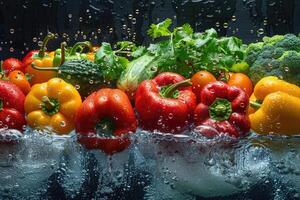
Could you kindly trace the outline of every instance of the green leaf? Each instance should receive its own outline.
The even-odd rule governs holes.
[[[172,20],[168,18],[164,21],[160,23],[156,24],[151,24],[150,28],[147,33],[148,33],[148,35],[154,39],[165,36],[170,36],[171,34],[171,30],[170,32],[169,28],[172,23]]]
[[[128,48],[131,49],[135,48],[136,46],[133,42],[127,41],[119,41],[121,42],[117,42],[117,45],[120,49],[121,50]]]
[[[106,43],[102,43],[102,45],[100,49],[96,52],[95,59],[95,63],[97,63],[103,73],[104,79],[107,81],[111,81],[116,80],[120,77],[121,73],[125,70],[129,61],[125,58],[123,57],[117,56],[113,50],[110,44]]]
[[[101,48],[98,48],[100,49],[96,52],[95,57],[95,58],[96,63],[98,59],[99,60],[108,55],[113,54],[113,51],[111,45],[108,43],[104,43],[106,42],[102,43]]]
[[[146,48],[144,46],[140,46],[136,48],[135,51],[132,52],[131,56],[135,58],[139,57],[143,55],[147,52]]]
[[[188,34],[193,34],[194,30],[193,32],[193,29],[190,24],[184,24],[182,27],[183,31],[187,33]]]

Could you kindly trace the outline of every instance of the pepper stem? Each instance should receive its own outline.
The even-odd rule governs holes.
[[[50,98],[47,96],[43,96],[42,99],[42,111],[46,114],[51,116],[57,113],[58,113],[60,105],[59,104],[58,100]]]
[[[187,87],[192,85],[191,81],[189,80],[191,79],[186,79],[188,80],[184,80],[180,82],[176,83],[166,87],[163,91],[160,92],[160,95],[166,98],[176,98],[176,94],[175,96],[174,94],[180,86],[181,87]]]
[[[261,103],[254,101],[250,101],[250,106],[256,110],[260,109],[262,105]]]
[[[31,63],[31,67],[36,70],[41,71],[53,71],[57,72],[59,69],[59,67],[39,67],[34,64],[34,63],[35,62]]]
[[[115,128],[114,122],[110,119],[108,118],[104,118],[99,122],[97,123],[96,127],[96,131],[98,135],[102,137],[106,137],[110,138],[114,135],[113,132]]]
[[[0,98],[0,111],[4,110],[3,109],[3,102]]]
[[[46,47],[49,41],[49,40],[54,39],[55,35],[52,33],[48,33],[48,35],[44,38],[43,43],[43,44],[40,49],[38,55],[40,57],[44,57],[45,55]]]
[[[230,115],[231,115],[232,111],[231,103],[226,99],[221,98],[217,98],[210,106],[209,109],[209,113],[211,118],[217,121],[221,121],[229,119]]]
[[[87,41],[83,42],[77,42],[72,48],[70,52],[70,55],[75,55],[76,51],[77,53],[78,48],[79,48],[83,49],[81,51],[86,47],[91,51],[92,51],[92,46],[91,42]]]
[[[1,80],[3,75],[4,77],[4,72],[2,67],[3,65],[3,61],[1,59],[0,64],[0,78]]]
[[[65,48],[67,45],[67,43],[66,42],[62,42],[61,45],[61,60],[60,65],[62,65],[65,61]]]

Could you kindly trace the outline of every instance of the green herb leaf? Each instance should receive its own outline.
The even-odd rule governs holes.
[[[172,23],[172,20],[168,18],[167,20],[166,18],[166,20],[162,22],[157,24],[153,24],[151,25],[149,30],[148,31],[148,35],[154,39],[165,36],[170,36],[171,34],[171,30],[170,32],[169,28]]]

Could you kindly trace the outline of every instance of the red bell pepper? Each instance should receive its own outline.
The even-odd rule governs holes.
[[[218,131],[219,133],[223,133],[233,137],[238,137],[247,134],[250,130],[250,122],[248,117],[246,113],[249,103],[249,98],[247,94],[241,89],[233,86],[229,86],[223,82],[215,82],[211,83],[204,87],[201,93],[201,103],[197,105],[194,114],[194,120],[196,126],[202,125],[206,125],[212,127]],[[206,129],[201,133],[208,137],[214,137],[216,132]]]
[[[33,56],[38,54],[39,52],[39,50],[33,50],[29,52],[28,52],[24,58],[23,56],[22,62],[24,66],[28,66],[29,65],[34,61]]]
[[[17,86],[12,83],[8,81],[0,80],[0,128],[15,129],[16,129],[22,132],[24,127],[26,124],[24,108],[25,95],[23,93]]]
[[[106,88],[93,93],[89,96],[86,99],[83,103],[78,112],[75,120],[76,124],[75,128],[77,133],[79,142],[89,149],[102,149],[105,153],[110,154],[121,151],[128,147],[130,143],[129,138],[124,136],[130,132],[135,132],[137,125],[135,114],[130,102],[126,94],[120,90],[116,89],[110,89]]]
[[[146,80],[141,83],[137,90],[135,99],[135,103],[136,109],[140,120],[141,128],[152,131],[155,130],[162,132],[169,133],[177,133],[183,130],[188,124],[191,120],[193,115],[194,108],[196,107],[196,96],[192,91],[191,84],[190,80],[185,80],[185,78],[178,74],[169,72],[165,72],[158,75],[152,80]]]
[[[4,60],[2,64],[1,69],[3,70],[3,74],[7,76],[9,73],[15,70],[19,70],[23,72],[25,71],[23,63],[19,60],[15,58],[9,58],[5,60]]]

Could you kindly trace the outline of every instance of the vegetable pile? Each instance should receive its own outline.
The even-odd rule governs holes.
[[[69,48],[64,41],[59,48],[53,51],[47,51],[46,46],[55,37],[51,33],[46,37],[40,50],[32,50],[21,61],[15,58],[9,58],[1,63],[0,84],[0,128],[23,131],[26,126],[39,130],[47,129],[54,134],[68,134],[75,129],[80,143],[90,149],[100,149],[109,155],[124,150],[130,143],[129,134],[135,132],[137,127],[154,132],[178,134],[196,127],[205,127],[200,134],[209,138],[222,135],[237,138],[245,136],[252,130],[259,134],[298,135],[300,131],[298,123],[300,119],[300,38],[291,34],[267,37],[260,42],[247,45],[235,37],[219,37],[213,28],[196,34],[188,24],[170,30],[172,21],[168,19],[158,24],[153,24],[147,32],[153,40],[149,46],[138,46],[128,41],[122,41],[114,45],[106,43],[96,46],[87,41],[77,43]]]

